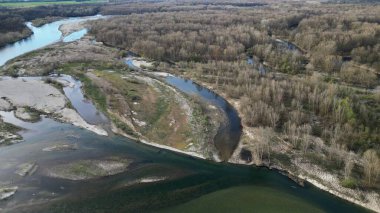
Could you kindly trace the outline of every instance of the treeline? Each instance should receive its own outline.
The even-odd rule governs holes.
[[[108,5],[101,8],[101,13],[108,15],[123,15],[138,14],[158,12],[192,11],[199,10],[221,10],[230,9],[231,7],[242,8],[249,8],[260,7],[268,4],[258,1],[259,2],[249,2],[251,1],[243,2],[237,2],[215,1],[211,1],[207,2],[203,1],[183,1],[179,2],[161,1],[117,1],[112,0],[113,4]]]
[[[299,127],[305,125],[310,125],[312,135],[322,138],[326,141],[331,141],[333,137],[336,142],[346,145],[348,149],[357,152],[363,151],[370,148],[380,149],[380,116],[377,110],[380,99],[374,95],[370,95],[333,84],[323,82],[322,78],[315,75],[306,77],[295,77],[288,78],[271,74],[264,77],[245,63],[236,63],[212,61],[206,64],[180,63],[180,69],[193,71],[196,78],[204,82],[214,84],[232,98],[239,98],[243,100],[241,105],[244,115],[243,120],[250,127],[264,126],[273,128],[280,132],[287,132],[291,126]]]
[[[349,5],[331,5],[327,4],[318,8],[313,12],[308,11],[304,12],[297,11],[298,15],[290,15],[285,19],[280,20],[276,19],[271,21],[266,25],[271,33],[291,41],[308,53],[310,61],[309,69],[320,71],[339,78],[344,81],[369,88],[374,87],[378,82],[377,75],[380,71],[380,5],[367,6]],[[353,77],[358,75],[363,75],[363,78]],[[290,27],[292,22],[297,27]],[[366,79],[372,79],[370,82]]]
[[[159,12],[136,14],[93,22],[90,32],[94,34],[97,40],[113,46],[131,50],[151,59],[175,62],[173,67],[165,63],[157,69],[181,73],[211,85],[231,98],[239,100],[244,124],[249,127],[264,128],[263,132],[270,132],[271,137],[277,136],[317,164],[326,166],[342,173],[346,179],[354,177],[363,181],[363,185],[377,185],[379,169],[371,164],[355,163],[359,159],[349,157],[353,155],[377,159],[380,148],[380,114],[378,108],[380,104],[380,95],[354,86],[360,85],[368,89],[378,85],[377,68],[377,61],[379,38],[376,12],[380,7],[366,7],[349,10],[356,13],[358,17],[351,20],[349,16],[336,15],[343,8],[335,5],[324,5],[313,8],[285,6],[281,9],[265,8],[254,10],[239,9],[223,10]],[[256,71],[257,62],[267,66],[275,72],[264,73]],[[249,65],[246,60],[248,55],[255,58],[255,66]],[[355,170],[355,175],[351,175],[352,165],[360,167],[359,171]],[[295,43],[297,47],[277,39],[281,38]],[[266,148],[260,147],[256,150],[266,150],[270,145],[266,144]],[[340,85],[341,80],[351,85]]]
[[[219,11],[211,11],[204,13],[199,11],[185,12],[180,12],[171,13],[154,13],[138,15],[134,14],[127,17],[122,17],[116,18],[106,21],[98,21],[91,26],[91,33],[95,34],[97,40],[128,49],[136,50],[144,55],[144,56],[158,60],[162,60],[166,59],[174,61],[199,61],[206,62],[209,60],[220,60],[233,61],[239,59],[245,58],[246,49],[253,46],[256,43],[262,42],[267,39],[266,35],[257,30],[253,25],[258,20],[253,16],[247,16],[236,13],[227,14]]]
[[[192,8],[192,11],[187,11],[187,5],[179,7],[154,4],[145,7],[139,4],[125,5],[130,11],[126,10],[127,14],[134,12],[144,14],[133,14],[126,17],[120,17],[105,21],[96,21],[91,30],[98,40],[116,46],[137,51],[150,58],[158,60],[205,62],[209,60],[216,60],[231,61],[244,59],[248,55],[253,55],[269,65],[276,71],[292,74],[302,73],[306,71],[320,71],[334,76],[342,81],[368,88],[374,87],[378,81],[376,75],[379,71],[380,55],[380,25],[377,21],[375,12],[380,8],[371,9],[368,16],[359,15],[352,19],[321,13],[321,9],[314,11],[296,11],[292,15],[281,13],[274,19],[262,19],[273,11],[266,8],[253,12],[249,10],[207,10],[207,13],[199,9]],[[290,48],[284,51],[274,40],[277,35],[293,42],[303,51],[296,51]],[[170,10],[180,10],[176,12],[161,12]],[[358,72],[364,77],[356,78]],[[365,65],[369,69],[364,69],[359,65]],[[198,8],[203,5],[193,5]],[[352,59],[353,63],[346,63]],[[123,9],[122,5],[119,9]]]
[[[100,11],[99,6],[91,5],[53,5],[51,6],[45,6],[29,8],[0,8],[0,47],[12,42],[16,41],[29,36],[32,32],[26,27],[25,22],[47,17],[70,17],[95,15]]]
[[[294,33],[290,35],[291,40],[306,50],[312,53],[311,58],[316,61],[320,62],[319,58],[329,56],[351,56],[354,61],[360,63],[365,64],[380,71],[380,25],[376,23],[361,22],[356,16],[344,17],[333,15],[327,15],[325,16],[318,16],[302,20]],[[321,64],[324,66],[319,68],[324,68],[324,72],[335,72],[334,68],[331,64],[338,64],[342,62],[342,57],[339,57],[333,60],[324,62],[329,64]]]
[[[283,140],[291,144],[294,150],[298,150],[313,162],[338,172],[342,175],[344,180],[350,180],[354,177],[355,183],[364,186],[378,186],[378,175],[380,171],[378,153],[380,149],[380,114],[378,110],[380,103],[380,94],[367,93],[352,89],[332,83],[326,83],[321,75],[287,77],[271,73],[264,76],[245,63],[235,62],[211,61],[207,63],[184,62],[178,63],[176,68],[163,67],[174,72],[182,72],[200,81],[205,82],[234,99],[240,100],[240,110],[242,114],[242,119],[246,126],[259,128],[271,133],[266,136],[260,135],[261,139],[268,142],[259,141],[253,147],[251,151],[268,149],[267,154],[271,153],[269,140],[277,134]],[[358,167],[355,158],[351,156],[351,152],[360,155],[360,153],[371,153],[372,163],[367,162],[360,170],[353,171],[354,166]],[[263,160],[265,154],[261,152],[255,157]]]
[[[284,50],[269,36],[267,32],[262,30],[260,19],[261,14],[246,10],[238,10],[224,11],[215,10],[205,13],[202,11],[191,11],[133,14],[126,17],[120,17],[104,21],[96,21],[92,26],[90,31],[95,35],[97,40],[116,46],[138,52],[149,58],[160,60],[206,62],[210,60],[233,61],[245,59],[249,55],[254,55],[269,64],[277,71],[289,73],[298,73],[304,71],[307,59],[301,54],[298,54],[293,51]]]
[[[372,3],[377,3],[378,5],[379,1],[377,0],[330,0],[327,2],[335,3],[339,3],[354,4]]]
[[[367,57],[363,56],[363,60],[371,60],[371,66],[380,62],[371,59],[380,53],[376,48],[380,43],[380,26],[376,23],[361,23],[358,19],[322,14],[327,5],[313,11],[304,12],[297,10],[294,14],[280,13],[272,19],[272,11],[266,8],[255,11],[240,10],[220,11],[192,11],[134,14],[124,17],[118,17],[106,21],[100,20],[93,23],[91,29],[97,40],[115,46],[135,51],[146,57],[160,61],[169,60],[176,62],[187,62],[186,66],[194,68],[190,64],[201,62],[203,66],[194,72],[204,81],[217,81],[218,85],[222,83],[223,87],[230,96],[236,98],[245,97],[250,103],[244,103],[247,125],[256,126],[262,125],[285,131],[286,126],[303,125],[304,119],[315,117],[322,128],[318,133],[323,139],[330,140],[330,135],[339,124],[339,131],[348,130],[339,141],[354,151],[362,151],[373,147],[378,137],[379,116],[375,107],[377,103],[373,97],[368,101],[364,95],[347,95],[353,91],[323,83],[326,79],[322,77],[315,79],[293,77],[296,79],[268,80],[271,78],[262,78],[252,68],[248,68],[245,61],[247,55],[252,55],[268,65],[273,70],[291,74],[303,73],[307,70],[336,73],[346,82],[370,88],[378,84],[376,73],[372,69],[363,70],[356,64],[364,64],[360,61],[344,62],[341,55],[354,53],[360,51],[367,53],[370,48],[375,56]],[[310,56],[306,57],[299,52],[281,47],[273,39],[270,32],[278,33],[278,29],[283,29],[288,36]],[[372,21],[375,13],[379,8],[364,7]],[[365,19],[364,9],[358,9],[361,19]],[[328,13],[336,12],[342,8],[333,7]],[[258,92],[265,92],[257,100]],[[302,120],[297,122],[290,120],[296,118]],[[311,126],[316,133],[317,127]]]
[[[183,4],[183,3],[179,5],[172,2],[169,3],[165,2],[151,2],[148,4],[140,1],[138,2],[132,2],[128,3],[122,2],[117,3],[108,5],[101,8],[101,13],[105,15],[121,15],[140,14],[147,13],[164,12],[185,11],[204,10],[212,8],[206,5],[202,4]]]

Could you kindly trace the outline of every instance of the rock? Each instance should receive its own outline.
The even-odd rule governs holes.
[[[0,101],[0,111],[7,111],[12,110],[12,105],[6,100],[1,98]]]
[[[16,111],[14,113],[15,117],[16,117],[22,120],[32,122],[40,120],[40,115],[36,112],[31,112],[26,109],[27,108],[22,107],[18,107]]]
[[[149,183],[162,181],[167,179],[167,177],[146,177],[148,178],[143,178],[138,181],[141,183]]]
[[[3,187],[5,188],[0,187],[0,200],[4,200],[9,198],[13,196],[16,192],[18,189],[18,187],[16,186],[12,187]]]
[[[27,112],[25,108],[21,107],[18,107],[20,108],[16,108],[18,109],[14,112],[16,117],[23,120],[31,120],[32,118],[32,116]]]
[[[14,142],[16,143],[20,141],[18,140],[16,140],[20,138],[20,136],[18,136],[18,135],[7,132],[4,132],[0,131],[0,144],[3,144],[1,143],[12,141],[12,143]]]

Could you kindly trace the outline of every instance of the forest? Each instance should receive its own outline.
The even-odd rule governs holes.
[[[292,153],[329,170],[340,173],[344,187],[367,187],[379,190],[380,159],[380,93],[375,88],[379,85],[380,57],[380,5],[361,6],[342,4],[321,4],[311,7],[303,5],[285,5],[273,15],[273,8],[262,6],[248,9],[244,6],[226,7],[222,4],[195,4],[178,7],[156,4],[150,4],[145,7],[137,4],[125,4],[122,11],[139,11],[128,15],[107,20],[94,21],[90,30],[97,40],[124,50],[131,50],[158,62],[154,70],[167,71],[190,77],[209,86],[226,95],[229,100],[238,101],[244,125],[248,128],[255,128],[261,132],[262,139],[256,143],[251,142],[249,147],[258,163],[269,161],[276,156],[269,144],[275,141],[284,141],[292,147]],[[117,7],[104,10],[110,13],[118,13]]]

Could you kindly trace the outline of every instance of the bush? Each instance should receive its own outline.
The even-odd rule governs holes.
[[[343,66],[340,72],[340,75],[343,81],[356,85],[358,85],[362,86],[366,88],[373,88],[377,83],[377,77],[375,73],[369,70],[362,69],[355,67],[354,66],[350,64],[345,64],[347,65]]]
[[[352,178],[347,178],[341,181],[341,186],[346,187],[344,188],[349,188],[353,189],[357,187],[358,185],[358,183],[356,179]]]

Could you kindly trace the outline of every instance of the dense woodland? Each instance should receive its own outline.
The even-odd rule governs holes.
[[[94,22],[91,29],[97,40],[127,50],[133,50],[150,59],[175,63],[162,63],[157,69],[179,73],[186,75],[213,86],[230,98],[239,100],[244,124],[248,127],[265,128],[278,135],[280,139],[288,142],[307,158],[330,169],[341,173],[345,181],[349,180],[349,187],[354,187],[358,184],[369,187],[379,186],[380,162],[379,158],[380,146],[380,93],[372,89],[379,85],[380,5],[363,6],[322,4],[314,8],[290,5],[275,10],[270,7],[234,7],[229,9],[216,5],[192,5],[193,10],[189,11],[187,6],[156,13],[157,5],[151,4],[145,8],[140,8],[141,13]],[[360,156],[363,167],[358,169],[350,153]],[[292,46],[285,45],[277,38],[293,42]],[[247,64],[247,57],[253,57],[255,65]],[[267,72],[259,72],[259,67],[267,67]],[[138,7],[132,4],[123,7]]]
[[[336,16],[330,12],[323,15],[321,10],[303,12],[297,11],[294,16],[287,13],[279,14],[277,19],[270,18],[266,19],[259,18],[269,13],[270,9],[254,10],[231,10],[227,15],[224,10],[208,9],[206,14],[203,9],[197,12],[189,11],[180,7],[186,11],[151,13],[141,15],[133,14],[126,18],[116,18],[105,26],[100,23],[92,29],[99,39],[107,43],[128,49],[132,49],[142,53],[149,58],[160,60],[185,61],[205,62],[212,60],[234,61],[243,59],[249,54],[255,55],[260,61],[264,61],[277,71],[294,74],[305,72],[307,61],[310,59],[309,68],[326,74],[335,79],[367,88],[372,88],[377,84],[376,75],[379,69],[380,53],[379,48],[380,40],[379,7],[369,8],[369,11],[362,9],[355,10],[360,15]],[[298,54],[293,51],[278,51],[279,47],[272,37],[280,37],[293,42],[302,50],[308,53],[307,58],[302,54]],[[147,9],[158,8],[150,5]],[[132,5],[132,10],[139,5]],[[144,11],[145,7],[136,11]]]
[[[43,18],[48,17],[70,17],[83,16],[94,15],[99,12],[99,7],[91,5],[92,6],[84,5],[55,5],[51,6],[44,6],[32,8],[0,8],[0,47],[1,47],[9,43],[14,42],[23,38],[30,36],[32,33],[30,29],[26,27],[25,22]]]

